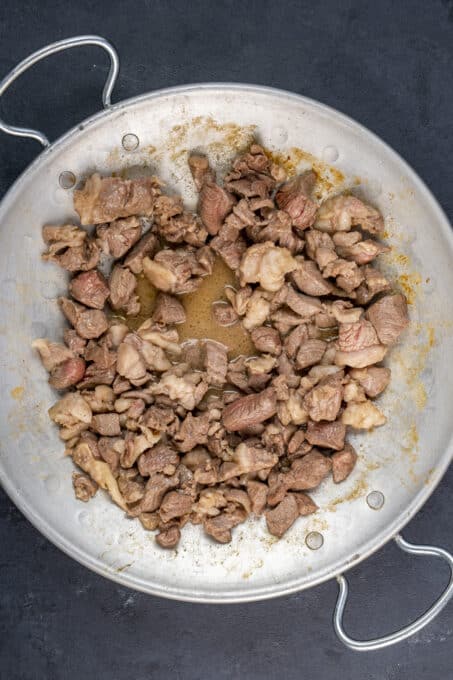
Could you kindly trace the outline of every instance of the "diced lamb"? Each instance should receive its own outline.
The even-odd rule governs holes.
[[[209,234],[216,236],[226,217],[231,211],[234,204],[235,200],[227,191],[212,181],[208,181],[203,183],[200,191],[198,209],[201,219]]]
[[[357,455],[354,449],[350,444],[346,444],[344,449],[335,453],[331,456],[332,466],[333,483],[339,483],[345,480],[351,473],[357,461]]]
[[[338,195],[323,202],[319,208],[315,225],[316,229],[330,233],[341,231],[349,231],[352,227],[361,226],[364,230],[374,234],[382,232],[384,228],[384,222],[380,213],[374,208],[354,196],[348,195]]]
[[[62,310],[65,316],[77,332],[80,337],[87,339],[92,339],[97,338],[103,334],[108,328],[108,323],[107,318],[103,311],[87,308],[66,298],[62,297],[59,301]]]
[[[141,233],[141,226],[139,220],[135,217],[130,217],[125,219],[118,219],[108,224],[101,224],[96,229],[96,242],[103,253],[117,259],[126,254],[130,249],[140,239]]]
[[[57,263],[63,268],[71,272],[83,271],[87,271],[95,268],[99,261],[99,251],[93,240],[89,238],[87,233],[78,227],[73,225],[63,225],[59,226],[45,225],[42,231],[43,239],[48,247],[48,249],[42,256],[43,260]]]
[[[374,398],[384,391],[390,382],[391,373],[390,368],[370,366],[370,367],[361,369],[357,368],[352,369],[349,374],[355,380],[357,380],[364,389],[367,396]]]
[[[282,345],[280,336],[277,330],[269,326],[261,326],[254,328],[251,332],[251,338],[254,345],[258,351],[270,354],[274,356],[278,356],[281,353]]]
[[[140,303],[137,295],[134,295],[137,285],[137,281],[135,277],[128,268],[116,265],[113,269],[109,279],[110,297],[110,304],[114,310],[124,310],[126,314],[133,316],[137,315],[140,310]]]
[[[73,473],[72,478],[73,486],[76,498],[81,501],[86,502],[96,494],[98,487],[97,483],[93,480],[87,475],[82,473]]]
[[[99,271],[95,270],[85,272],[81,273],[71,280],[69,286],[69,291],[74,299],[88,307],[102,310],[109,295],[109,288],[105,279]]]
[[[321,360],[326,350],[327,346],[327,342],[317,339],[307,339],[299,347],[296,358],[296,364],[299,369],[304,369],[319,363]]]
[[[166,325],[170,325],[184,323],[186,320],[186,315],[185,310],[181,302],[174,296],[161,292],[157,296],[152,318],[154,322]]]
[[[212,314],[218,324],[223,327],[228,327],[234,325],[238,320],[238,315],[234,309],[231,304],[221,301],[217,301],[212,304]]]
[[[292,526],[299,515],[299,508],[295,497],[291,494],[287,494],[279,504],[274,508],[265,512],[267,526],[269,533],[280,538],[284,535],[287,530]]]
[[[128,267],[134,274],[140,274],[143,270],[143,261],[144,257],[152,258],[157,251],[159,245],[157,237],[152,231],[148,231],[136,244],[128,254],[124,261],[124,266]]]
[[[305,229],[311,226],[314,222],[316,217],[317,205],[310,197],[312,191],[315,183],[316,177],[313,171],[309,171],[292,179],[282,186],[281,186],[276,195],[276,202],[279,208],[289,214],[292,220],[293,225],[301,229]]]
[[[320,383],[307,393],[304,398],[303,405],[311,420],[316,422],[323,421],[334,421],[338,415],[341,406],[343,395],[343,387],[340,380],[333,380],[329,378]]]
[[[188,161],[189,167],[197,190],[200,191],[205,182],[211,182],[215,179],[214,174],[210,167],[208,159],[204,156],[196,154],[190,154]]]
[[[343,425],[349,425],[356,429],[364,429],[368,430],[381,425],[385,424],[387,419],[375,405],[373,402],[369,401],[358,403],[349,403],[343,412],[341,418]]]
[[[344,442],[346,431],[345,423],[339,421],[331,422],[322,422],[316,423],[312,421],[309,421],[307,427],[306,438],[310,444],[324,448],[330,448],[336,450],[341,450],[344,446]]]
[[[274,292],[280,289],[284,283],[285,275],[297,268],[297,262],[286,248],[277,247],[271,242],[265,242],[265,243],[253,245],[245,252],[240,265],[239,272],[241,285],[248,283],[259,283],[264,290]]]
[[[380,342],[386,345],[391,345],[396,343],[400,335],[408,325],[409,321],[406,297],[401,294],[396,294],[392,295],[387,295],[371,305],[368,309],[366,315],[373,325],[379,338]]]
[[[299,258],[298,261],[298,268],[292,272],[291,278],[299,290],[311,296],[320,296],[330,294],[332,290],[332,286],[323,276],[316,263],[308,260],[303,260]]]
[[[229,404],[223,409],[222,420],[224,426],[229,432],[241,430],[247,427],[263,422],[274,415],[277,410],[277,402],[275,392],[271,387],[257,394],[252,394],[238,399]]]

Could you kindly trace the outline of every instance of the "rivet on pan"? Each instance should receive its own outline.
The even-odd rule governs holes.
[[[369,493],[366,498],[367,503],[371,509],[376,510],[381,509],[385,502],[385,498],[383,494],[379,491],[376,490]]]
[[[60,186],[64,189],[70,189],[74,187],[76,182],[76,178],[73,172],[69,171],[63,171],[59,177],[59,182]]]
[[[324,541],[323,535],[317,531],[313,531],[308,533],[305,540],[307,547],[312,550],[316,550],[320,549],[323,545]]]
[[[322,157],[324,161],[331,163],[335,162],[338,158],[339,157],[339,153],[338,148],[332,145],[329,145],[324,148],[322,153]]]
[[[137,149],[139,145],[139,139],[135,134],[129,133],[125,135],[124,135],[122,139],[122,144],[123,148],[127,151],[133,151]]]

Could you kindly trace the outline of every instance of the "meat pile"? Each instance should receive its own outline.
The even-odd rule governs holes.
[[[380,212],[351,195],[336,195],[319,205],[311,197],[316,174],[310,171],[288,180],[282,168],[272,163],[259,145],[253,143],[248,152],[236,159],[221,186],[206,158],[193,154],[188,161],[200,197],[196,214],[185,210],[180,196],[164,195],[157,177],[129,180],[93,175],[73,197],[82,225],[94,225],[90,232],[72,224],[44,227],[45,258],[72,272],[68,295],[58,301],[69,324],[62,343],[38,338],[34,343],[50,376],[50,386],[67,393],[48,411],[79,471],[72,477],[76,496],[86,502],[101,486],[130,517],[138,518],[146,529],[157,530],[157,542],[166,549],[176,546],[185,523],[202,524],[206,533],[223,544],[231,540],[231,531],[251,513],[265,516],[269,532],[280,538],[298,518],[318,510],[308,493],[331,474],[336,484],[346,479],[356,463],[356,452],[346,440],[347,428],[369,430],[387,421],[373,400],[389,385],[390,369],[378,365],[409,322],[405,299],[372,263],[387,248],[374,238],[384,230]],[[244,324],[256,349],[256,356],[230,359],[225,345],[208,339],[179,343],[177,324],[186,321],[181,295],[194,291],[209,274],[218,255],[237,276],[237,289],[226,288],[226,299],[212,308],[219,325]],[[153,315],[133,332],[124,321],[141,310],[136,292],[137,274],[145,275],[159,291]],[[114,261],[108,279],[97,268],[101,257]]]

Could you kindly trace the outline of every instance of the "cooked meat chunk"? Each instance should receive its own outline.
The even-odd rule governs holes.
[[[209,418],[209,413],[205,413],[197,417],[192,416],[189,412],[174,437],[174,440],[179,451],[184,453],[190,451],[198,445],[207,443],[207,436],[210,425]]]
[[[306,252],[309,258],[315,261],[322,270],[325,266],[330,262],[338,258],[335,249],[335,244],[329,234],[320,231],[316,229],[309,229],[304,232],[304,236],[306,244]]]
[[[268,326],[255,327],[251,332],[251,338],[254,345],[258,351],[268,353],[274,356],[278,356],[280,354],[282,347],[280,336],[277,330]]]
[[[359,403],[349,403],[343,412],[341,418],[342,422],[346,425],[349,425],[356,429],[370,429],[385,424],[387,419],[375,405],[371,400]]]
[[[357,380],[364,389],[367,396],[373,398],[377,396],[385,390],[390,381],[391,373],[389,368],[371,366],[363,369],[355,368],[350,371],[350,376],[355,380]]]
[[[238,315],[234,309],[231,304],[221,301],[217,301],[212,304],[212,313],[214,318],[219,325],[223,327],[233,326],[238,320]]]
[[[127,268],[117,265],[113,269],[109,279],[110,295],[110,304],[114,310],[123,310],[129,315],[134,316],[138,314],[140,310],[140,304],[137,296],[134,294],[137,284],[135,276]]]
[[[370,322],[362,318],[358,321],[353,323],[340,323],[339,328],[338,347],[341,352],[351,352],[361,350],[379,344],[375,329]]]
[[[268,489],[267,485],[261,482],[253,480],[249,480],[247,483],[247,491],[250,499],[252,512],[256,515],[262,514],[266,506],[266,501],[267,497]]]
[[[189,495],[175,491],[169,491],[164,497],[159,510],[159,516],[163,522],[168,522],[173,519],[177,518],[190,513],[193,501]]]
[[[167,549],[171,549],[175,548],[179,541],[181,536],[180,530],[178,526],[174,525],[166,529],[161,530],[156,537],[156,542],[163,548]]]
[[[289,308],[302,317],[307,318],[311,317],[322,311],[322,304],[318,298],[298,293],[290,286],[288,286],[285,302]]]
[[[74,329],[65,329],[63,336],[64,336],[64,341],[67,346],[74,354],[79,355],[83,354],[87,341],[83,338],[80,337]],[[37,341],[32,342],[32,346],[36,346],[33,344]]]
[[[53,368],[50,373],[49,382],[52,387],[58,390],[66,389],[80,382],[84,376],[86,363],[81,357],[75,357],[73,358],[67,359]]]
[[[124,261],[124,266],[128,267],[134,274],[140,274],[143,270],[143,261],[144,257],[153,257],[157,251],[158,245],[158,240],[156,235],[152,231],[148,231],[136,244],[128,254]]]
[[[338,195],[325,201],[321,205],[318,211],[315,226],[317,229],[331,233],[341,231],[349,231],[351,227],[360,226],[365,230],[371,233],[376,234],[382,232],[384,228],[384,222],[380,213],[375,209],[354,196],[348,195]]]
[[[200,192],[198,208],[201,219],[209,234],[216,236],[226,217],[231,211],[235,201],[233,197],[224,189],[212,181],[205,181],[202,186]]]
[[[117,482],[108,464],[103,461],[95,459],[87,441],[81,441],[72,451],[72,457],[75,463],[85,472],[103,489],[108,491],[113,501],[124,510],[127,509],[123,498],[119,490]]]
[[[295,497],[291,494],[287,494],[277,506],[271,510],[267,510],[265,514],[268,531],[273,535],[281,538],[288,529],[292,526],[299,515],[299,508]]]
[[[69,285],[69,291],[74,299],[90,308],[98,309],[102,310],[109,295],[109,288],[102,274],[96,270],[91,270],[80,274],[72,279]]]
[[[210,340],[203,341],[203,364],[207,375],[207,379],[210,384],[214,386],[221,387],[226,381],[228,363],[227,352],[227,347],[221,343]]]
[[[304,456],[293,461],[290,471],[284,477],[284,484],[287,489],[298,491],[308,490],[316,488],[329,473],[332,467],[331,459],[323,455],[317,450],[312,450]]]
[[[276,195],[276,202],[279,208],[289,214],[292,220],[293,225],[301,229],[305,229],[309,227],[314,223],[317,209],[317,205],[311,200],[310,196],[313,189],[316,178],[314,172],[309,171],[290,180],[280,188]]]
[[[264,290],[274,292],[278,291],[284,283],[285,275],[297,268],[297,262],[286,248],[275,247],[270,241],[265,243],[253,245],[246,251],[242,259],[239,270],[241,286],[247,283],[259,283]]]
[[[338,286],[345,291],[350,294],[361,284],[364,279],[364,275],[355,262],[349,261],[339,258],[326,265],[323,270],[323,276],[328,277],[334,277]]]
[[[192,292],[197,288],[201,281],[201,277],[211,274],[214,261],[214,254],[208,246],[195,251],[190,248],[179,248],[174,250],[166,249],[159,251],[153,260],[145,256],[143,262],[143,270],[146,276],[155,287],[165,292],[180,294]]]
[[[163,293],[159,293],[157,297],[153,314],[153,321],[165,325],[170,325],[184,323],[186,320],[186,314],[183,306],[179,300],[174,296]]]
[[[262,325],[268,318],[271,306],[269,301],[265,297],[262,291],[258,290],[254,290],[247,302],[245,316],[242,321],[244,328],[249,331]]]
[[[331,313],[337,322],[345,324],[352,324],[358,322],[361,317],[363,313],[363,309],[359,307],[357,308],[353,307],[352,304],[343,300],[338,300],[333,302],[330,308]]]
[[[338,421],[332,422],[322,422],[316,423],[312,421],[309,421],[307,427],[306,438],[310,444],[324,448],[330,448],[336,450],[341,450],[344,446],[344,442],[346,430],[344,423]]]
[[[108,322],[105,313],[100,310],[88,309],[77,303],[75,303],[67,298],[61,297],[59,301],[62,310],[65,316],[77,332],[80,337],[87,339],[92,339],[97,338],[103,334],[108,328]]]
[[[83,189],[74,191],[74,206],[80,217],[82,225],[97,224],[131,216],[152,214],[155,198],[160,194],[159,181],[153,177],[147,177],[131,180],[109,177],[103,178],[96,173],[87,179]]]
[[[366,266],[361,269],[365,279],[356,290],[356,299],[358,304],[368,304],[376,294],[383,292],[387,292],[390,288],[389,280],[378,270],[371,266]]]
[[[52,371],[61,364],[69,360],[74,358],[74,353],[70,349],[59,343],[52,342],[46,339],[37,339],[32,342],[32,347],[38,351],[43,365],[48,372]]]
[[[278,462],[278,456],[266,450],[245,441],[239,444],[236,448],[233,455],[233,459],[235,467],[234,474],[245,474],[259,471],[264,469],[271,468]],[[234,476],[230,471],[224,479]]]
[[[119,345],[118,351],[116,369],[119,374],[130,380],[139,380],[146,375],[146,365],[144,360],[136,347],[129,343],[124,342]]]
[[[87,475],[82,473],[73,473],[72,478],[73,486],[76,498],[81,501],[86,502],[96,494],[98,487],[97,483],[93,480]]]
[[[117,436],[121,434],[121,430],[119,418],[119,415],[115,413],[105,413],[94,415],[91,422],[91,428],[100,435],[107,436]]]
[[[179,483],[179,479],[178,475],[167,476],[159,473],[153,473],[146,483],[144,495],[137,505],[130,509],[130,514],[133,516],[138,516],[144,512],[153,512],[159,508],[164,497],[167,492],[177,487]]]
[[[141,233],[141,226],[139,220],[135,217],[130,217],[125,219],[119,219],[114,221],[109,224],[102,224],[97,227],[96,232],[98,246],[105,255],[109,255],[116,259],[121,257],[126,254],[135,243],[140,239]]]
[[[264,421],[276,414],[277,409],[275,392],[271,387],[257,394],[253,394],[237,399],[224,408],[222,415],[222,421],[225,428],[229,431],[237,431]]]
[[[307,393],[304,398],[303,405],[312,421],[334,421],[338,415],[341,406],[343,394],[343,388],[340,380],[333,380],[329,378],[327,380],[320,383]]]
[[[208,234],[200,219],[196,214],[184,211],[181,198],[179,197],[160,196],[155,202],[154,211],[154,219],[157,231],[167,241],[171,243],[180,243],[184,242],[197,247],[203,246],[206,241]]]
[[[299,512],[299,516],[306,516],[310,515],[314,513],[318,510],[318,507],[314,501],[306,494],[302,492],[296,492],[288,495],[292,495],[295,497]]]
[[[335,357],[335,364],[339,366],[349,366],[355,368],[363,368],[382,361],[385,356],[387,351],[387,347],[383,345],[378,344],[358,350],[345,352],[337,351]]]
[[[207,390],[207,385],[199,374],[187,374],[181,377],[169,372],[163,374],[159,382],[155,384],[150,388],[150,392],[156,394],[162,394],[168,397],[172,401],[178,403],[184,408],[192,411],[203,397]]]
[[[203,527],[206,533],[220,543],[226,543],[230,542],[232,537],[231,533],[231,529],[244,521],[246,514],[243,510],[237,509],[233,512],[224,512],[208,519],[203,523]]]
[[[233,241],[223,238],[219,235],[211,240],[210,245],[215,252],[219,254],[222,259],[231,270],[235,271],[239,268],[242,259],[247,249],[247,245],[244,239],[239,236]]]
[[[95,243],[89,238],[87,233],[78,227],[73,225],[69,225],[55,226],[47,225],[42,229],[43,239],[48,247],[48,250],[42,255],[42,259],[54,262],[58,264],[63,268],[71,272],[86,271],[93,269],[97,266],[99,259],[99,252]]]
[[[210,167],[208,159],[204,156],[196,154],[190,154],[188,161],[189,167],[197,190],[200,191],[204,183],[214,181],[214,174]]]
[[[298,259],[298,268],[292,272],[291,278],[299,290],[308,295],[315,296],[327,295],[331,293],[332,289],[331,285],[323,276],[316,263],[311,261]]]
[[[396,343],[401,333],[407,326],[409,322],[406,298],[401,294],[394,294],[385,296],[370,306],[367,311],[366,315],[373,325],[382,344],[389,345]]]
[[[351,473],[357,461],[357,455],[354,449],[350,444],[346,444],[344,449],[333,454],[331,458],[332,464],[332,474],[334,483],[339,483],[345,480]]]
[[[296,359],[296,364],[299,369],[304,369],[319,363],[321,360],[327,348],[327,343],[318,339],[308,339],[300,344]]]
[[[371,239],[367,239],[350,246],[344,247],[337,247],[337,252],[340,257],[353,261],[360,265],[364,265],[367,264],[373,260],[379,255],[389,251],[389,248]]]

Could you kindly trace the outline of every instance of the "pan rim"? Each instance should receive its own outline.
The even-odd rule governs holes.
[[[360,552],[345,560],[340,560],[314,575],[308,583],[296,578],[286,582],[240,590],[224,591],[220,594],[199,590],[188,594],[187,589],[163,586],[154,582],[137,577],[125,571],[118,573],[100,560],[73,545],[32,507],[21,494],[20,489],[11,482],[0,464],[0,481],[6,493],[35,528],[66,554],[93,571],[113,581],[146,593],[175,600],[198,603],[225,604],[258,601],[291,594],[320,584],[350,569],[376,552],[401,530],[420,509],[432,494],[444,475],[453,456],[453,428],[451,429],[448,445],[436,464],[436,468],[429,480],[413,497],[408,506],[379,534],[365,543]],[[13,183],[0,202],[0,213],[6,211],[30,176],[48,156],[103,119],[114,115],[123,109],[160,98],[202,91],[248,92],[252,95],[269,95],[307,105],[323,114],[334,116],[337,120],[369,138],[399,164],[409,177],[438,218],[436,228],[441,229],[453,248],[453,232],[447,216],[426,184],[402,157],[376,134],[350,117],[327,105],[305,96],[281,89],[259,85],[236,83],[195,83],[156,90],[124,100],[113,105],[108,109],[100,111],[69,130],[38,155]]]

